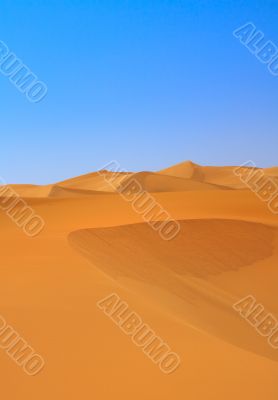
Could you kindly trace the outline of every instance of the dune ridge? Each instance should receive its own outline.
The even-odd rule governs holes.
[[[132,180],[136,180],[142,187],[142,189],[152,193],[167,192],[195,191],[214,190],[249,190],[246,186],[234,173],[235,166],[221,167],[201,166],[190,161],[186,161],[156,172],[119,172],[105,171],[89,173],[49,185],[31,185],[27,184],[17,185],[10,185],[22,198],[64,197],[79,197],[100,193],[115,193],[122,187]],[[273,179],[278,182],[278,167],[272,167],[263,169],[265,176]]]
[[[95,172],[47,185],[10,185],[45,222],[44,230],[34,238],[27,237],[7,215],[5,208],[0,208],[1,270],[0,290],[1,296],[1,314],[46,359],[46,367],[32,382],[23,375],[16,364],[3,354],[0,358],[0,365],[9,398],[17,399],[23,396],[47,400],[57,392],[59,397],[71,400],[78,398],[154,400],[185,399],[227,400],[242,399],[277,399],[277,353],[257,331],[237,314],[232,306],[236,301],[251,294],[270,312],[278,317],[277,287],[278,275],[278,219],[259,198],[234,175],[234,167],[205,167],[189,161],[156,172],[130,172],[117,175],[110,171]],[[124,336],[120,330],[97,308],[96,303],[111,293],[116,293],[181,357],[181,364],[177,371],[166,379],[156,366]],[[122,196],[117,192],[124,185],[128,185],[133,178],[182,226],[179,235],[169,242],[162,240]],[[264,169],[265,175],[277,180],[278,167]],[[0,201],[5,202],[5,192],[1,192]]]

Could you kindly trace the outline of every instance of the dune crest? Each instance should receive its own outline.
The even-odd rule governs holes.
[[[1,189],[0,204],[1,274],[0,286],[1,298],[1,315],[42,355],[46,362],[44,370],[31,382],[4,352],[0,358],[0,365],[7,388],[8,398],[17,399],[24,396],[46,400],[58,389],[57,396],[62,399],[112,398],[141,400],[192,399],[220,400],[249,399],[277,399],[278,351],[269,346],[267,341],[232,308],[233,304],[248,295],[254,296],[268,311],[278,318],[277,286],[278,276],[278,219],[263,202],[234,175],[234,167],[205,167],[188,161],[158,172],[123,172],[119,174],[103,170],[47,185],[14,185]],[[180,356],[181,364],[176,372],[166,378],[157,368],[97,307],[98,302],[114,292]],[[175,239],[165,241],[145,223],[141,215],[118,191],[121,185],[128,185],[134,178],[174,220],[178,220],[181,228]],[[25,206],[30,207],[46,222],[44,228],[38,236],[30,238],[19,227]],[[16,210],[7,215],[7,198],[13,191],[23,198]],[[264,170],[264,174],[277,180],[277,166]],[[163,216],[153,215],[151,219],[162,220]]]

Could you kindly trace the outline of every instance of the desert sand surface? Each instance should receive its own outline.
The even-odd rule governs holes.
[[[6,214],[5,209],[0,211],[1,264],[1,315],[45,359],[45,366],[39,374],[30,377],[0,348],[0,360],[3,398],[12,400],[23,399],[85,399],[195,400],[212,399],[278,399],[278,351],[233,309],[233,303],[250,294],[278,319],[277,283],[278,279],[278,217],[234,173],[234,166],[226,167],[201,166],[189,161],[156,172],[149,171],[121,173],[111,186],[108,181],[113,172],[92,173],[64,181],[43,186],[27,185],[10,185],[45,222],[44,230],[34,237],[28,237]],[[97,302],[112,293],[116,293],[180,356],[181,364],[172,374],[166,375],[97,307]],[[118,192],[127,183],[134,178],[180,225],[180,232],[173,240],[165,241],[154,231]],[[265,176],[278,180],[278,167],[264,169]]]

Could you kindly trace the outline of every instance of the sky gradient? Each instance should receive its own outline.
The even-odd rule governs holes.
[[[1,145],[0,174],[8,183],[49,183],[96,170],[114,158],[127,170],[157,170],[188,159],[203,165],[236,165],[251,159],[260,167],[277,165],[278,136],[277,132],[278,122],[277,104],[278,94],[278,78],[270,74],[266,66],[247,50],[232,34],[235,29],[250,21],[278,46],[278,2],[267,0],[226,1],[222,0],[79,0],[32,0],[1,0],[0,38],[48,87],[47,97],[38,104],[30,103],[10,82],[7,77],[0,75],[1,107]]]

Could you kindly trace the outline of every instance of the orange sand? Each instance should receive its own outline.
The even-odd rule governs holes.
[[[201,167],[189,161],[156,173],[125,174],[124,179],[136,178],[181,225],[181,232],[173,241],[163,241],[101,175],[93,173],[48,186],[11,185],[46,222],[44,230],[35,238],[27,237],[1,210],[0,215],[1,261],[1,315],[44,357],[46,364],[41,373],[33,377],[26,375],[0,348],[0,363],[2,378],[2,397],[9,400],[114,399],[167,400],[278,399],[278,352],[233,310],[232,305],[241,298],[251,294],[278,318],[277,284],[278,280],[278,218],[233,173],[233,167]],[[96,306],[96,302],[113,292],[117,293],[181,357],[181,365],[172,375],[165,375]],[[265,175],[278,179],[278,168],[265,169]]]

